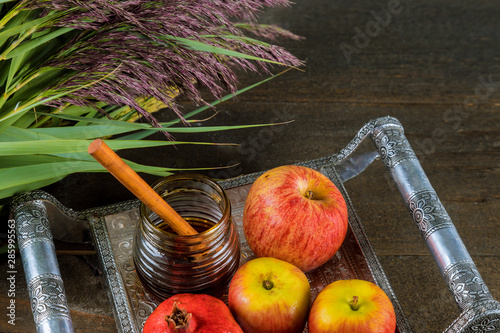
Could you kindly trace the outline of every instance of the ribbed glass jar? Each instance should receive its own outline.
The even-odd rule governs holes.
[[[140,208],[140,220],[134,235],[133,258],[137,273],[146,290],[160,300],[182,292],[218,295],[225,290],[239,264],[240,246],[237,229],[232,220],[230,202],[222,188],[215,182],[206,176],[195,174],[179,174],[160,179],[152,188],[175,210],[198,231],[198,235],[180,236],[164,227],[158,227],[162,220],[143,203]]]

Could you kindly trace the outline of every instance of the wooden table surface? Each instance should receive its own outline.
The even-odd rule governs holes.
[[[224,170],[205,172],[216,178],[226,178],[329,155],[344,147],[364,124],[374,118],[389,115],[399,119],[433,186],[449,214],[494,298],[500,301],[500,188],[499,184],[500,146],[500,4],[495,1],[365,1],[297,0],[292,7],[266,10],[261,17],[263,23],[275,23],[306,38],[301,41],[278,41],[307,64],[302,71],[293,70],[218,107],[218,114],[205,125],[247,124],[294,121],[285,125],[196,135],[175,135],[178,140],[200,140],[223,143],[230,142],[240,146],[182,146],[122,153],[136,162],[176,167],[194,167],[240,165]],[[353,204],[414,332],[443,332],[460,314],[435,264],[381,162],[377,161],[363,173],[345,184]],[[102,279],[89,264],[96,260],[91,256],[58,255],[76,332],[115,332],[115,324]],[[68,207],[80,209],[128,200],[132,196],[108,174],[73,175],[46,189]],[[6,325],[5,314],[0,322],[0,332],[35,332],[21,266],[19,261],[16,285],[16,326]],[[265,76],[240,73],[240,87],[257,82]],[[2,291],[0,304],[4,312],[9,300]],[[172,114],[165,112],[157,115],[162,119],[170,119]],[[188,103],[183,103],[187,112],[194,107]],[[6,280],[2,279],[0,286],[7,287]],[[2,260],[2,270],[6,272],[6,264]],[[145,177],[150,183],[157,178]]]

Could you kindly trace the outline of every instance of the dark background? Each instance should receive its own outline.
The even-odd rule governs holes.
[[[495,299],[500,300],[499,166],[500,162],[500,4],[494,1],[364,1],[299,0],[291,7],[266,10],[261,17],[262,23],[274,23],[306,38],[301,41],[278,41],[307,64],[302,71],[292,70],[217,107],[217,115],[203,125],[231,125],[294,121],[285,125],[194,135],[175,134],[177,140],[235,143],[239,145],[203,146],[182,145],[136,151],[124,151],[119,154],[138,163],[181,168],[239,165],[232,168],[204,173],[216,178],[227,178],[333,154],[346,145],[362,126],[371,119],[388,115],[398,118],[422,165]],[[443,332],[460,314],[434,262],[380,161],[376,162],[363,173],[345,184],[353,204],[407,317],[415,332]],[[61,255],[59,259],[76,331],[105,332],[114,330],[115,325],[101,278],[78,256]],[[81,174],[71,176],[45,189],[74,210],[94,207],[133,198],[128,192],[109,174]],[[23,278],[19,275],[18,332],[34,330]],[[392,7],[393,14],[379,30],[369,30],[370,40],[352,40],[375,21],[372,11],[378,13]],[[255,83],[268,76],[241,72],[240,88]],[[170,111],[157,114],[160,120],[173,119]],[[185,112],[195,108],[190,102],[180,100]],[[344,50],[357,46],[357,51],[346,57]],[[208,111],[195,118],[206,118],[215,112]],[[158,177],[144,176],[149,183]],[[2,306],[8,300],[2,295]]]

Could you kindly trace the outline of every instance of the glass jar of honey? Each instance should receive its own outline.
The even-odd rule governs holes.
[[[165,225],[161,219],[142,203],[140,209],[140,220],[135,231],[133,247],[133,259],[137,273],[145,289],[154,297],[161,301],[177,293],[203,293],[220,296],[226,289],[233,275],[239,266],[240,246],[237,229],[232,220],[230,202],[224,191],[216,182],[205,176],[197,174],[178,174],[161,179],[153,185],[153,189],[180,215],[197,230],[198,235],[181,236]]]

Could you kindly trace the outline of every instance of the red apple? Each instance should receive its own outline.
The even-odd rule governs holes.
[[[245,333],[289,333],[302,332],[306,322],[310,304],[310,287],[308,279],[300,269],[291,264],[275,258],[264,257],[248,261],[237,270],[230,283],[228,294],[228,306],[236,320]]]
[[[257,257],[274,257],[291,263],[305,272],[315,269],[325,263],[337,252],[345,238],[348,224],[346,203],[341,193],[331,180],[321,173],[310,168],[290,165],[278,167],[270,170],[261,175],[251,187],[246,200],[243,215],[243,229],[248,245]]]
[[[323,289],[318,295],[314,301],[309,314],[308,328],[310,333],[394,333],[396,329],[396,318],[394,309],[390,300],[383,290],[373,283],[363,280],[352,279],[350,280],[340,280],[332,283]]]

